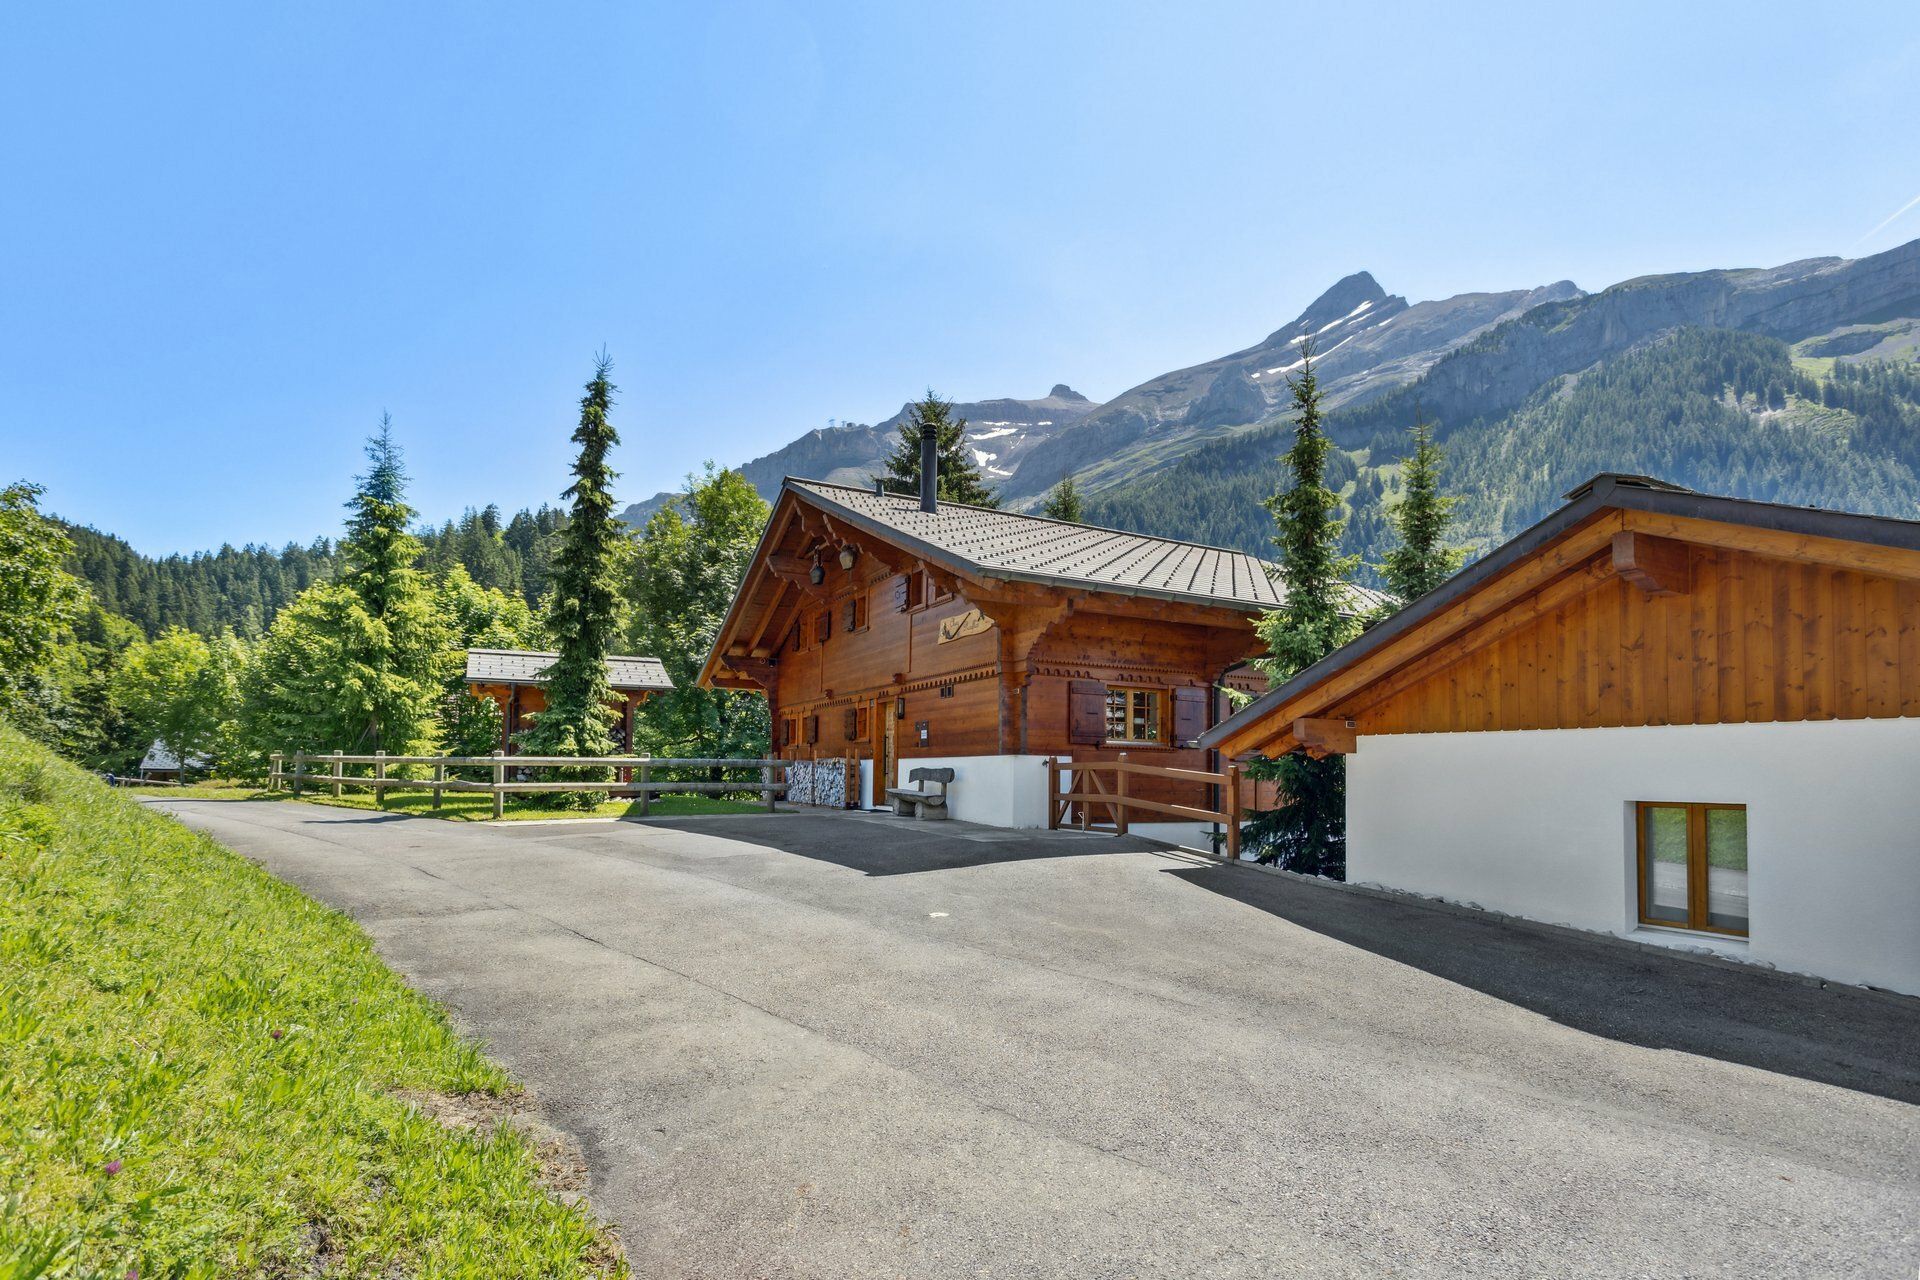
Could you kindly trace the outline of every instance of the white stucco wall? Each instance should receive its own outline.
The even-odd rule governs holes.
[[[1363,736],[1348,763],[1348,880],[1425,894],[1553,923],[1625,935],[1638,931],[1632,804],[1636,801],[1738,802],[1748,807],[1750,915],[1748,958],[1791,971],[1920,994],[1920,718],[1885,720]]]
[[[1021,755],[995,755],[987,756],[916,758],[898,760],[896,786],[907,786],[910,769],[948,767],[955,769],[955,777],[949,788],[949,809],[953,819],[987,825],[1023,829],[1045,828],[1047,824],[1047,773],[1045,756]]]

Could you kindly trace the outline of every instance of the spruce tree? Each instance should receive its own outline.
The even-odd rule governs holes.
[[[1050,518],[1078,523],[1084,520],[1084,504],[1071,474],[1063,474],[1061,480],[1049,493],[1041,508],[1041,514]]]
[[[433,735],[434,671],[442,646],[442,632],[432,608],[428,582],[415,564],[423,549],[407,528],[416,513],[405,499],[408,478],[400,449],[392,437],[390,416],[383,415],[380,430],[367,441],[368,472],[357,478],[356,492],[346,505],[350,513],[340,551],[344,566],[341,583],[356,599],[365,617],[343,619],[336,639],[344,669],[338,673],[360,715],[356,740],[335,744],[348,751],[381,751],[404,755],[430,747]]]
[[[1457,571],[1465,559],[1465,550],[1447,547],[1445,540],[1458,499],[1441,495],[1439,481],[1443,453],[1433,441],[1429,422],[1417,419],[1412,432],[1413,450],[1403,463],[1404,496],[1390,511],[1390,522],[1400,542],[1377,566],[1385,583],[1403,606],[1434,589]]]
[[[953,414],[953,404],[929,389],[924,399],[910,406],[893,453],[888,458],[886,475],[875,477],[892,493],[918,494],[920,486],[922,428],[929,423],[937,428],[938,458],[937,498],[946,501],[996,508],[999,501],[986,484],[965,442],[966,420]]]
[[[573,503],[553,564],[548,627],[558,655],[544,676],[546,707],[522,736],[523,748],[535,755],[605,756],[615,748],[610,730],[616,719],[605,663],[620,626],[617,589],[619,562],[628,536],[615,514],[611,483],[615,476],[606,457],[619,438],[608,417],[614,389],[608,378],[612,362],[603,351],[581,402],[580,420],[571,440],[580,446],[573,470],[576,482],[562,495]],[[559,801],[592,808],[596,792],[559,793]],[[604,779],[606,770],[571,770],[558,775],[583,780]]]
[[[1297,414],[1294,442],[1283,458],[1289,476],[1284,488],[1266,502],[1277,529],[1273,540],[1281,555],[1274,573],[1284,603],[1264,616],[1256,628],[1268,651],[1260,666],[1276,684],[1293,676],[1358,634],[1349,581],[1359,558],[1337,554],[1344,523],[1336,517],[1340,500],[1325,482],[1331,444],[1323,428],[1311,341],[1301,343],[1301,372],[1288,380]],[[1275,761],[1257,763],[1250,771],[1253,776],[1276,778],[1288,803],[1278,809],[1256,813],[1245,829],[1246,842],[1261,862],[1308,874],[1345,878],[1344,757],[1313,759],[1297,751]]]

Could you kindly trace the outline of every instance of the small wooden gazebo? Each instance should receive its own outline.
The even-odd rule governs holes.
[[[502,711],[503,726],[501,750],[508,753],[515,752],[514,737],[546,706],[545,673],[559,655],[551,651],[475,648],[467,651],[465,681],[472,695],[493,699]],[[609,704],[618,708],[621,716],[615,734],[621,752],[631,747],[635,713],[651,694],[675,687],[659,659],[645,656],[610,655],[607,660],[608,681],[617,701]]]

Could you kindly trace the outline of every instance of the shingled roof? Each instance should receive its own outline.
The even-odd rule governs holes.
[[[1255,612],[1273,609],[1283,601],[1268,562],[1239,551],[945,501],[933,512],[922,511],[917,497],[789,477],[784,484],[817,505],[878,536],[936,560],[952,561],[980,576],[1142,596]],[[1384,599],[1379,593],[1354,587],[1355,607],[1366,610]]]
[[[476,648],[467,650],[465,679],[471,683],[520,684],[541,684],[547,668],[558,658],[557,652]],[[659,658],[611,654],[607,659],[609,685],[616,690],[668,690],[674,687]]]

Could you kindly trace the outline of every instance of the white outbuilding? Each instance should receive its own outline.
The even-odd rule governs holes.
[[[1568,504],[1429,594],[1210,730],[1202,741],[1235,758],[1300,751],[1347,755],[1348,879],[1651,943],[1702,948],[1804,974],[1920,995],[1920,522],[1706,496],[1640,476],[1602,475],[1568,495]]]

